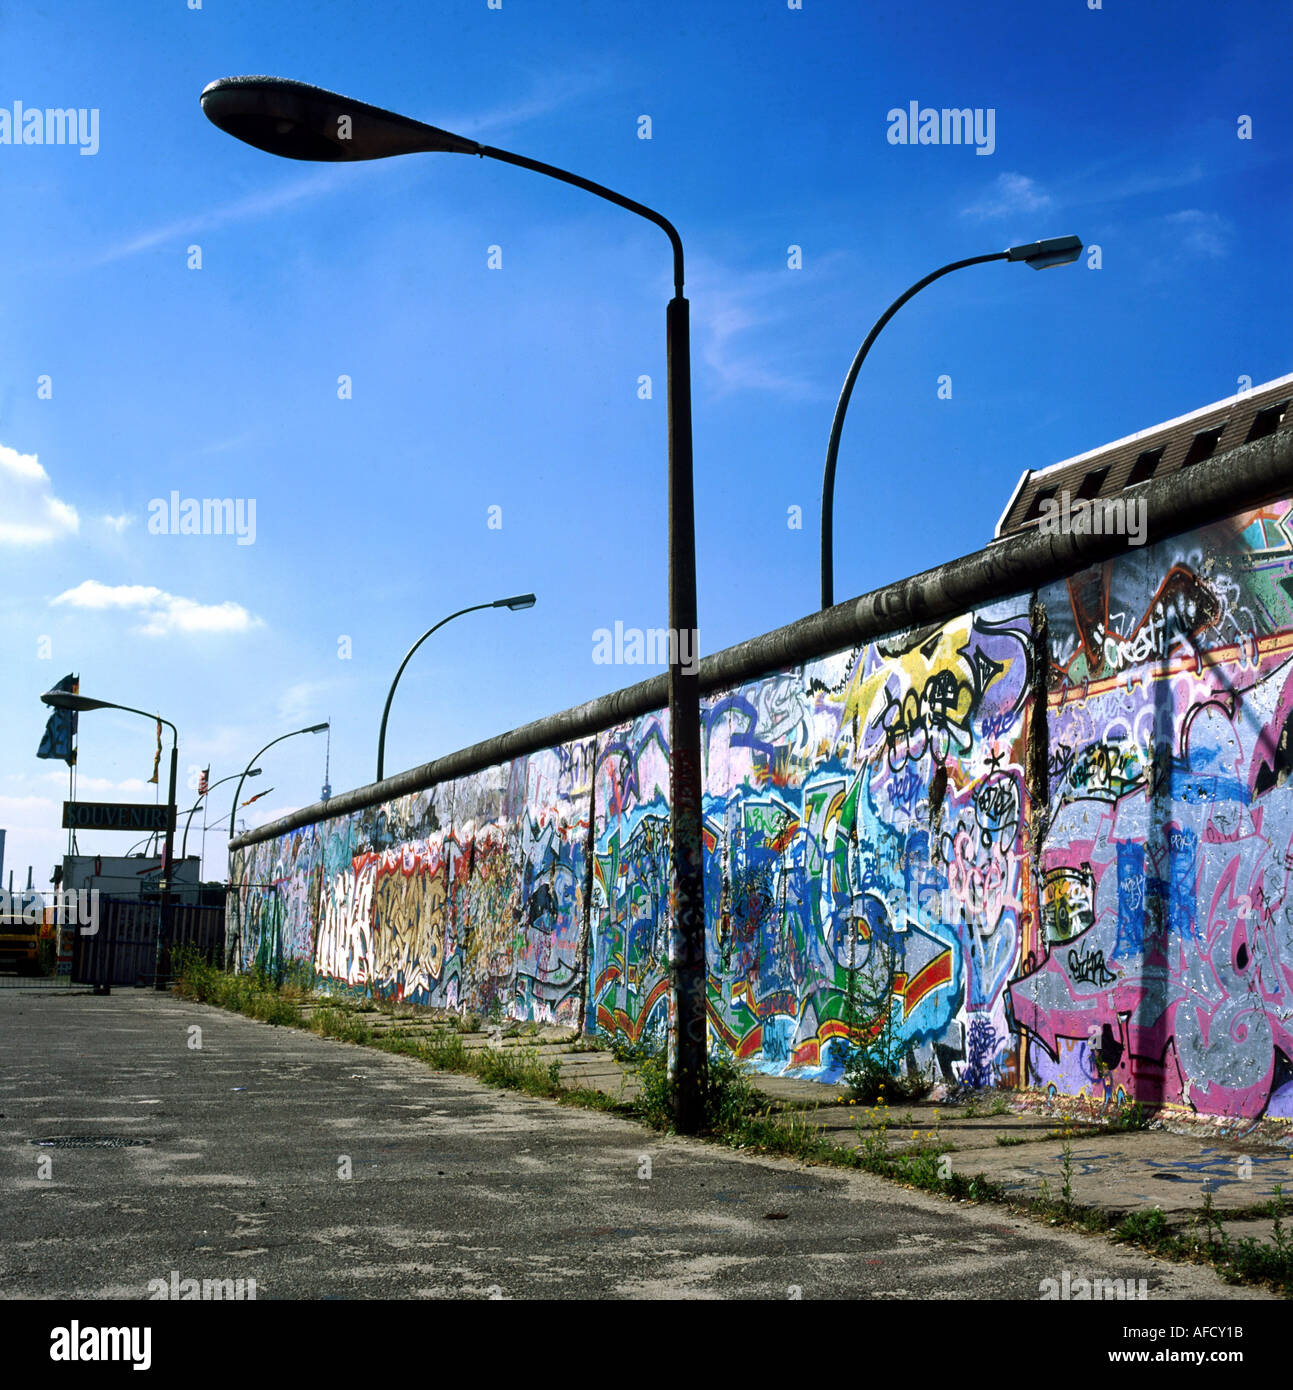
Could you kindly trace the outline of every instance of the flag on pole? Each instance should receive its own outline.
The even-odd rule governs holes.
[[[210,768],[209,766],[201,772],[198,787],[198,793],[199,797],[206,795],[209,791],[209,776]]]
[[[156,728],[157,743],[154,760],[153,775],[148,779],[151,784],[159,784],[159,769],[162,750],[162,722],[158,718]]]
[[[45,732],[38,750],[37,757],[47,759],[63,759],[70,767],[75,764],[76,754],[73,744],[77,731],[77,713],[73,711],[54,709],[47,723]],[[54,685],[53,690],[76,694],[79,689],[79,677],[70,674]]]
[[[248,806],[257,800],[271,793],[275,789],[271,787],[262,792],[255,794],[242,803],[242,807]]]

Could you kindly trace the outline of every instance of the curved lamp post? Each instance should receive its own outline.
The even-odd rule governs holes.
[[[833,506],[834,484],[839,444],[845,414],[858,373],[875,339],[897,311],[920,290],[948,273],[971,265],[1000,260],[1024,262],[1038,269],[1074,262],[1082,252],[1082,242],[1077,236],[1066,236],[1013,247],[1001,252],[964,259],[942,267],[913,285],[893,303],[875,323],[854,359],[844,383],[834,415],[825,463],[822,494],[820,559],[821,571],[821,606],[823,610],[833,606]]]
[[[513,611],[528,609],[535,605],[536,597],[532,594],[525,594],[476,605],[457,611],[437,623],[420,637],[407,652],[396,673],[388,692],[382,716],[379,736],[376,781],[381,782],[384,776],[384,753],[388,718],[396,687],[409,661],[424,641],[440,628],[459,616],[486,608],[507,608]]]
[[[675,1013],[675,1126],[680,1133],[693,1133],[701,1126],[707,1061],[707,1038],[698,653],[690,373],[689,306],[684,294],[683,249],[677,230],[663,215],[606,187],[560,168],[477,142],[307,84],[272,77],[248,76],[222,79],[208,85],[200,97],[205,115],[223,131],[270,154],[309,161],[346,162],[428,152],[475,154],[534,171],[582,189],[649,220],[664,231],[672,248],[674,293],[666,312],[668,452],[670,666],[669,671],[672,918],[671,966]]]
[[[171,893],[173,873],[173,838],[177,818],[176,797],[178,732],[174,724],[154,713],[69,692],[51,690],[41,696],[42,701],[53,708],[79,712],[101,709],[115,709],[135,714],[168,727],[172,734],[172,747],[170,760],[163,873],[159,883],[159,924],[155,960],[155,988],[164,989],[163,965],[169,963],[167,952],[169,941]]]
[[[181,857],[181,863],[186,857],[187,838],[193,815],[206,797],[217,787],[239,776],[239,774],[231,774],[230,776],[220,779],[215,783],[209,784],[207,792],[199,796],[187,816],[184,834],[182,838]],[[254,768],[247,771],[246,776],[251,777],[261,775],[261,769]]]
[[[230,819],[230,840],[236,837],[236,813],[243,784],[248,776],[254,775],[252,770],[266,751],[277,744],[289,738],[308,733],[315,734],[329,729],[331,723],[325,722],[286,733],[270,741],[251,759],[240,776],[233,800]],[[230,856],[230,893],[233,899],[234,928],[233,941],[237,942],[240,935],[241,920],[237,894],[233,882],[233,860]],[[226,960],[229,955],[228,944],[226,950]]]

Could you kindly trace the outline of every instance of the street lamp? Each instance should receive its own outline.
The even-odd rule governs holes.
[[[209,785],[206,792],[200,795],[188,814],[181,849],[181,863],[186,859],[187,836],[193,815],[206,797],[217,787],[239,776],[239,774],[231,774],[230,776],[220,779],[215,783]],[[261,775],[261,769],[254,768],[247,771],[246,776],[251,777]]]
[[[384,752],[388,717],[396,687],[409,661],[424,641],[441,627],[459,616],[486,608],[507,608],[513,611],[529,609],[536,604],[535,594],[526,594],[476,605],[460,610],[443,619],[422,635],[409,650],[398,668],[387,695],[380,726],[377,765],[376,782],[382,782],[384,774]]]
[[[240,776],[233,800],[230,818],[230,840],[236,836],[236,813],[243,784],[247,777],[254,775],[253,768],[268,749],[285,740],[303,734],[315,734],[329,730],[330,722],[325,722],[286,733],[270,741],[251,759]],[[230,863],[230,892],[233,897],[234,927],[233,938],[236,942],[240,935],[241,920],[237,894],[234,887],[231,856]],[[226,949],[226,960],[228,957],[228,943]]]
[[[913,285],[891,305],[876,322],[853,360],[840,395],[833,420],[825,465],[822,494],[820,559],[821,571],[821,609],[833,607],[833,507],[836,464],[844,417],[859,370],[877,336],[899,308],[926,286],[948,273],[971,265],[1000,260],[1022,262],[1041,269],[1073,262],[1080,256],[1083,245],[1078,236],[1065,236],[1012,247],[1005,251],[961,260],[942,267]]]
[[[672,247],[674,292],[666,313],[668,456],[670,670],[669,674],[672,915],[671,969],[675,1011],[675,1128],[689,1134],[701,1128],[707,1063],[707,1019],[700,751],[700,724],[693,474],[690,377],[689,304],[684,296],[683,248],[675,227],[658,212],[569,171],[474,141],[310,85],[274,77],[246,76],[221,79],[206,86],[201,98],[205,115],[223,131],[270,154],[310,161],[345,162],[424,152],[475,154],[534,171],[582,189],[649,220],[664,231]],[[684,643],[691,656],[683,660]]]
[[[163,964],[168,963],[167,952],[169,941],[171,889],[173,873],[173,837],[177,818],[176,797],[178,732],[174,724],[158,715],[142,710],[65,691],[51,690],[41,696],[42,701],[53,708],[79,712],[101,709],[115,709],[135,714],[168,727],[173,735],[169,773],[166,829],[162,878],[159,882],[159,925],[155,962],[155,988],[163,989]]]

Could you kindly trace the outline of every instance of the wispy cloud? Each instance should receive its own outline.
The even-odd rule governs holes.
[[[316,718],[319,698],[331,686],[329,681],[302,681],[288,687],[279,698],[278,707],[278,716],[280,720],[291,723]]]
[[[80,529],[77,510],[54,495],[50,478],[35,454],[23,454],[8,446],[0,445],[0,485],[3,489],[3,503],[0,507],[0,544],[27,545],[43,545],[76,533]]]
[[[163,246],[181,243],[235,222],[253,221],[345,189],[354,190],[355,181],[374,166],[351,164],[325,167],[295,178],[275,180],[270,187],[217,207],[210,208],[139,233],[109,247],[87,263],[94,268]],[[609,84],[608,73],[590,72],[573,74],[563,73],[560,77],[538,76],[536,92],[528,98],[463,119],[423,117],[430,123],[470,138],[479,138],[496,129],[509,129],[548,114]]]
[[[263,625],[263,621],[232,600],[214,604],[205,604],[166,592],[153,586],[135,585],[108,586],[95,580],[87,580],[50,600],[52,605],[92,611],[127,611],[137,613],[142,621],[135,631],[142,635],[160,637],[175,634],[229,634],[246,632]]]
[[[534,89],[530,96],[512,103],[499,106],[483,113],[439,117],[432,115],[422,117],[429,123],[473,139],[478,139],[496,130],[512,128],[540,118],[611,86],[615,78],[607,66],[574,70],[567,69],[559,73],[536,72],[533,79]]]
[[[997,176],[988,195],[979,202],[962,209],[962,214],[983,220],[998,219],[1041,210],[1051,207],[1053,203],[1051,195],[1042,189],[1031,177],[1015,172],[1004,172]]]
[[[119,535],[133,522],[133,518],[128,514],[113,515],[105,513],[101,518],[102,523]]]
[[[1070,180],[1071,193],[1062,197],[1063,204],[1072,207],[1095,206],[1117,203],[1131,199],[1143,199],[1159,193],[1173,190],[1200,182],[1207,176],[1203,165],[1196,160],[1184,166],[1165,172],[1136,170],[1104,182],[1088,182],[1085,173]]]
[[[77,787],[80,793],[92,792],[98,794],[117,793],[124,795],[146,794],[150,783],[140,777],[115,779],[98,776],[89,776],[78,770]],[[30,780],[39,783],[45,783],[58,787],[65,787],[68,779],[66,770],[55,769],[42,772]]]
[[[276,182],[271,188],[251,194],[219,207],[176,220],[134,236],[107,248],[87,263],[93,267],[102,266],[168,244],[173,245],[231,223],[256,219],[333,191],[342,181],[339,169],[330,167],[302,177]]]
[[[787,368],[795,352],[788,325],[804,321],[805,299],[814,296],[827,268],[838,260],[838,255],[823,257],[807,269],[733,272],[712,262],[693,262],[688,275],[698,309],[693,312],[693,331],[699,346],[698,357],[710,374],[710,384],[720,392],[757,391],[798,399],[820,399],[822,390],[809,376],[801,376]]]
[[[1221,215],[1195,208],[1181,210],[1169,215],[1165,220],[1172,229],[1179,246],[1190,253],[1214,259],[1223,257],[1228,254],[1230,240],[1233,230],[1232,225]]]

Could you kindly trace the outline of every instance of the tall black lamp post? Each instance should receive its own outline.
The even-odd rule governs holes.
[[[423,634],[408,651],[400,665],[390,686],[383,711],[379,734],[376,781],[381,782],[384,776],[384,755],[388,718],[397,685],[411,658],[423,643],[436,631],[454,619],[468,613],[487,608],[507,608],[513,611],[529,609],[535,605],[536,597],[532,594],[525,594],[471,606],[458,611],[441,620]]]
[[[248,76],[217,80],[200,97],[207,118],[227,133],[274,155],[310,161],[345,162],[427,152],[474,154],[525,168],[576,186],[653,222],[668,236],[673,254],[674,295],[666,312],[669,461],[669,608],[671,640],[669,679],[672,908],[671,970],[675,1013],[675,1127],[686,1134],[701,1127],[707,1062],[707,1038],[699,691],[690,374],[689,307],[684,295],[683,248],[675,227],[659,213],[590,180],[548,164],[492,147],[310,85],[274,77]]]
[[[1082,242],[1077,236],[1066,236],[1013,247],[1001,252],[969,258],[946,265],[917,282],[889,306],[873,326],[854,359],[844,383],[834,414],[823,476],[820,555],[821,579],[821,606],[823,610],[833,606],[833,513],[834,485],[839,443],[846,411],[858,373],[872,345],[881,331],[897,311],[920,290],[950,272],[972,265],[999,260],[1024,262],[1038,269],[1074,262],[1082,252]]]
[[[52,690],[42,695],[42,701],[53,708],[82,712],[100,709],[115,709],[135,714],[168,727],[173,735],[169,773],[163,872],[159,884],[159,924],[155,960],[154,988],[163,989],[169,961],[173,867],[173,840],[177,817],[176,797],[178,732],[174,724],[158,715],[143,710],[64,691]]]

